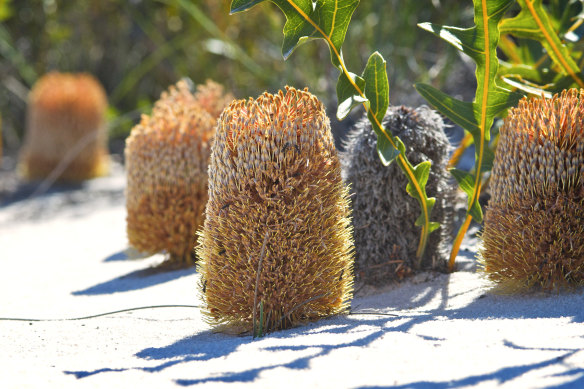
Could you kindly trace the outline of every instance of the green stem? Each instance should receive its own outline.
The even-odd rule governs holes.
[[[429,213],[425,199],[427,197],[416,179],[413,171],[413,167],[404,155],[400,152],[397,158],[400,167],[419,196],[419,201],[424,218],[424,223],[422,227],[421,236],[416,255],[418,259],[421,259],[424,253],[428,238],[430,227]],[[340,65],[340,69],[352,85],[362,98],[366,98],[364,93],[358,86],[350,76],[348,71],[340,54],[327,34],[300,8],[292,1],[288,0],[289,4],[307,21],[322,35],[335,55]],[[379,121],[369,105],[363,103],[365,110],[372,115],[367,115],[373,118],[376,125],[394,148],[398,149],[393,137],[389,134]]]

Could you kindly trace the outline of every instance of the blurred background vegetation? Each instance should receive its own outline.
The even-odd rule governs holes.
[[[337,70],[330,64],[328,48],[323,41],[304,44],[285,63],[281,56],[282,29],[285,21],[283,14],[273,4],[258,6],[243,14],[229,15],[229,0],[0,0],[0,109],[3,143],[6,152],[14,154],[20,146],[24,129],[27,94],[36,80],[48,71],[87,72],[96,76],[103,84],[109,97],[110,140],[114,153],[123,150],[123,141],[143,111],[147,113],[162,91],[182,77],[190,77],[196,84],[212,79],[222,84],[238,98],[254,97],[266,90],[273,92],[288,84],[299,88],[307,86],[326,104],[334,128],[339,133],[363,113],[359,110],[341,126],[335,120]],[[417,23],[430,21],[434,23],[461,26],[472,26],[472,2],[456,0],[362,0],[352,19],[343,49],[346,62],[350,71],[361,73],[369,55],[376,49],[388,60],[391,104],[419,105],[424,103],[412,87],[413,82],[423,81],[468,100],[474,96],[474,66],[464,62],[453,48],[417,27]]]

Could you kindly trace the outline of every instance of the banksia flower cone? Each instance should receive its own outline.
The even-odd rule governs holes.
[[[96,79],[87,74],[73,74],[52,72],[46,75],[37,82],[30,93],[27,114],[27,124],[24,144],[19,163],[22,175],[29,179],[43,179],[55,171],[60,173],[57,179],[61,181],[79,181],[107,174],[109,159],[106,145],[107,139],[105,113],[107,102],[105,92]]]
[[[341,179],[340,165],[327,118],[322,104],[309,92],[289,87],[275,95],[265,93],[256,99],[235,101],[225,109],[219,120],[209,168],[209,196],[204,227],[200,234],[198,252],[200,258],[201,288],[206,305],[206,316],[211,324],[222,325],[224,329],[247,331],[255,327],[267,331],[290,327],[308,321],[343,312],[349,307],[353,284],[352,267],[353,261],[348,192]]]
[[[344,179],[351,185],[353,208],[354,233],[356,250],[355,269],[356,281],[372,285],[386,284],[413,274],[418,266],[416,252],[420,237],[420,228],[413,224],[420,212],[419,202],[406,193],[407,180],[396,162],[384,167],[380,160],[376,148],[377,139],[368,120],[364,117],[349,134],[345,151],[341,156]],[[407,148],[407,157],[413,165],[430,160],[432,164],[426,190],[437,199],[430,219],[440,223],[441,227],[430,235],[419,269],[445,269],[453,220],[453,201],[455,188],[446,169],[451,146],[443,130],[443,122],[439,115],[425,106],[415,109],[403,107],[389,107],[383,122],[384,126],[403,141]]]
[[[543,289],[553,289],[584,284],[584,90],[571,89],[549,99],[522,100],[517,108],[511,110],[501,129],[491,179],[491,197],[485,217],[482,248],[480,254],[483,269],[488,278],[496,282],[503,288],[511,291],[537,286]]]
[[[197,103],[200,93],[193,95],[185,81],[181,81],[164,93],[154,107],[151,116],[143,116],[140,123],[133,128],[126,142],[125,154],[127,175],[126,201],[127,209],[127,232],[130,245],[142,252],[151,253],[166,251],[170,258],[163,265],[172,268],[191,266],[194,262],[194,246],[196,238],[196,230],[201,226],[204,219],[204,209],[207,199],[207,170],[211,141],[215,130],[216,118]],[[226,99],[221,93],[215,96],[215,104]]]

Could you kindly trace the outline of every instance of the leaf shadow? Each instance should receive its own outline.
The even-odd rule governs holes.
[[[237,337],[215,333],[211,331],[204,331],[198,334],[181,339],[174,343],[167,346],[159,347],[150,347],[138,352],[135,356],[141,359],[151,361],[164,361],[164,362],[154,366],[119,368],[115,369],[106,367],[90,371],[64,371],[65,374],[73,375],[78,379],[84,378],[98,374],[109,372],[121,372],[131,370],[137,370],[152,373],[158,372],[179,364],[195,361],[208,361],[217,358],[221,358],[228,355],[235,350],[242,344],[252,341],[250,337]]]
[[[287,362],[271,364],[241,371],[230,371],[209,377],[197,379],[178,379],[174,382],[182,386],[190,386],[210,382],[244,383],[254,381],[261,373],[281,367],[293,369],[304,369],[308,368],[312,359],[327,355],[333,351],[341,348],[366,346],[390,332],[407,332],[416,324],[429,320],[433,315],[409,317],[403,324],[391,325],[397,320],[403,319],[396,316],[378,316],[358,319],[353,316],[341,315],[287,330],[275,332],[257,340],[252,339],[251,336],[235,336],[204,331],[194,336],[189,336],[169,345],[160,347],[148,347],[136,353],[135,357],[148,361],[163,361],[159,365],[151,366],[130,367],[123,369],[116,369],[104,367],[91,371],[65,371],[65,373],[73,375],[79,379],[98,374],[109,372],[132,370],[138,370],[151,373],[159,372],[176,365],[191,362],[202,362],[220,358],[225,358],[242,346],[254,342],[278,340],[284,341],[290,338],[301,338],[307,335],[316,334],[343,334],[364,326],[375,328],[374,331],[351,341],[341,342],[310,344],[295,346],[265,346],[262,350],[274,352],[281,351],[300,351],[308,349],[316,349],[313,353],[295,358]],[[448,282],[438,288],[435,292],[444,297],[448,296]],[[432,293],[428,293],[424,298],[417,302],[421,304],[432,298]],[[429,338],[422,335],[416,335],[424,339]]]
[[[125,369],[156,373],[177,365],[192,362],[200,363],[217,359],[224,360],[234,353],[245,353],[246,344],[257,342],[254,346],[258,350],[287,356],[285,361],[271,362],[237,370],[237,365],[228,364],[220,371],[210,372],[201,377],[187,377],[174,379],[174,383],[184,387],[208,383],[248,383],[259,379],[265,372],[280,368],[299,370],[308,369],[316,358],[325,357],[335,350],[351,348],[365,348],[390,333],[408,334],[426,341],[444,342],[448,339],[420,334],[413,327],[436,320],[479,319],[486,320],[520,318],[564,318],[571,315],[573,322],[584,322],[584,316],[580,308],[584,302],[584,296],[527,296],[505,296],[490,294],[480,294],[481,287],[452,294],[449,289],[450,275],[443,274],[430,282],[416,285],[410,284],[388,292],[386,299],[380,299],[378,295],[359,298],[354,301],[364,313],[338,316],[295,328],[269,334],[263,338],[254,341],[250,336],[238,337],[205,331],[161,347],[148,347],[134,354],[139,360],[159,362],[153,366],[136,366]],[[563,355],[533,363],[508,366],[484,374],[470,375],[455,381],[441,382],[417,381],[395,388],[440,388],[469,386],[491,381],[506,382],[527,373],[558,364],[580,350],[556,349]],[[459,308],[454,308],[448,303],[452,299],[467,292],[472,294],[472,300]],[[584,369],[571,369],[563,373],[570,382],[579,382],[584,374]],[[77,372],[76,376],[81,378],[86,376],[115,370],[106,367],[90,372]],[[511,349],[522,349],[509,341],[502,341],[502,345]],[[388,316],[378,315],[374,312],[398,312],[400,316]],[[345,338],[327,335],[353,334]],[[435,309],[423,309],[430,303]],[[559,297],[562,301],[557,303]]]
[[[458,380],[441,381],[439,382],[421,381],[413,382],[401,385],[383,386],[361,386],[354,389],[440,389],[470,387],[489,382],[494,382],[498,385],[500,385],[533,371],[555,365],[579,351],[580,350],[572,350],[560,356],[547,359],[536,363],[506,367],[494,371],[489,373],[469,376]],[[582,382],[581,376],[574,381],[569,382],[556,387],[561,388],[577,388],[577,382]],[[576,375],[571,373],[570,375]]]

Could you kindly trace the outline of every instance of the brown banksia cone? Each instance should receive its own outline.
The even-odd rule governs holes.
[[[219,120],[209,168],[209,196],[204,227],[200,234],[198,250],[201,278],[200,285],[206,307],[206,315],[211,325],[223,325],[222,330],[247,331],[257,327],[263,332],[284,328],[346,311],[352,298],[353,278],[353,248],[348,191],[341,179],[340,165],[330,129],[330,125],[322,104],[309,92],[288,87],[275,95],[265,93],[256,99],[234,101],[224,111]]]
[[[204,218],[204,209],[207,199],[207,171],[211,143],[217,119],[197,102],[204,93],[206,101],[210,99],[205,92],[192,94],[186,81],[180,81],[167,92],[163,92],[160,99],[154,105],[151,116],[143,115],[140,123],[134,127],[126,141],[125,156],[127,176],[126,201],[127,211],[127,234],[130,245],[142,252],[151,254],[165,251],[170,257],[162,267],[177,268],[191,266],[194,262],[195,231],[202,225]],[[221,88],[213,83],[209,83],[204,88],[210,85],[221,93],[214,96],[211,105],[226,101],[230,96],[224,96]]]
[[[377,138],[367,117],[360,120],[349,134],[346,144],[346,149],[341,155],[344,179],[351,185],[353,210],[354,233],[356,250],[355,271],[357,282],[377,286],[400,280],[420,270],[445,270],[448,256],[454,217],[453,204],[455,185],[446,169],[451,146],[445,133],[442,119],[436,112],[424,106],[415,109],[402,106],[388,108],[382,124],[405,143],[407,159],[414,165],[430,160],[432,164],[426,188],[428,194],[436,198],[431,220],[441,223],[440,228],[430,234],[425,253],[418,266],[416,255],[421,229],[413,224],[420,213],[419,203],[406,192],[408,181],[396,162],[386,167],[381,163],[377,150]]]
[[[543,290],[556,289],[584,284],[584,90],[571,89],[549,99],[523,99],[516,108],[511,110],[501,129],[491,177],[491,198],[486,212],[480,259],[486,276],[497,283],[505,290],[512,291],[540,286]]]
[[[94,77],[88,74],[75,74],[52,72],[41,78],[34,86],[29,96],[25,139],[19,162],[21,174],[28,179],[42,179],[58,172],[57,181],[80,181],[104,175],[108,172],[109,158],[106,144],[107,140],[105,113],[107,106],[107,99],[104,89]]]

